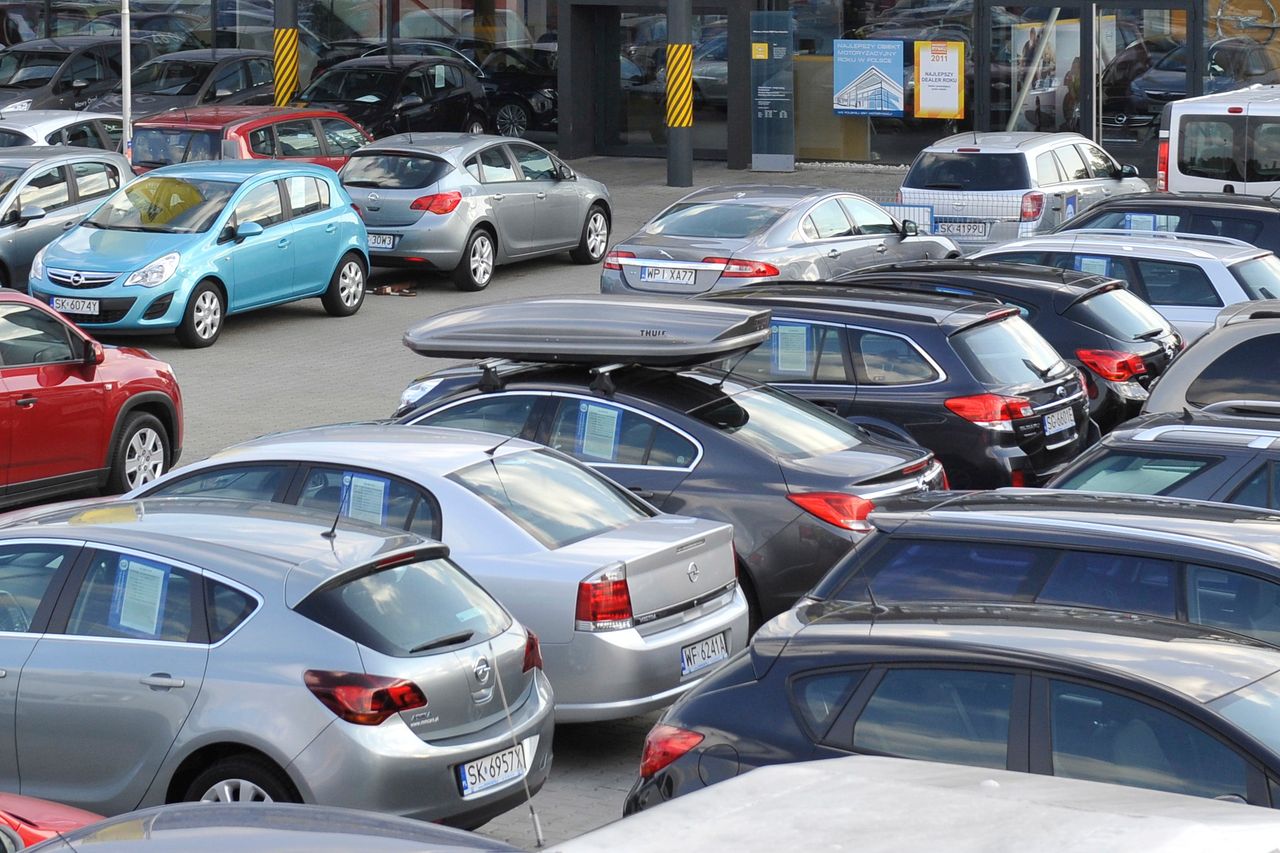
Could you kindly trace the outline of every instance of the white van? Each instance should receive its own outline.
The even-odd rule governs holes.
[[[1241,193],[1258,196],[1269,196],[1280,188],[1280,85],[1256,85],[1247,88],[1174,101],[1164,107],[1160,128],[1157,161],[1157,191]]]

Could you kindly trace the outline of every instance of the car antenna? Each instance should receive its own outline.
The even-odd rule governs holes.
[[[722,377],[720,381],[716,383],[715,387],[718,389],[722,388],[723,384],[736,369],[741,362],[751,350],[747,350],[740,355],[738,357]]]
[[[322,537],[331,540],[336,539],[336,529],[342,514],[342,502],[340,498],[338,508],[331,526],[328,530],[322,533]]]
[[[516,437],[513,435],[505,438],[500,442],[492,447],[485,450],[486,456],[493,457],[497,450]]]
[[[875,597],[870,583],[868,583],[866,590],[872,606],[870,611],[874,622],[874,617],[888,612],[888,608],[883,606],[878,603]]]
[[[1194,420],[1194,416],[1188,407],[1183,406],[1182,413],[1180,420],[1185,423],[1192,423]]]
[[[517,739],[509,705],[493,645],[491,638],[487,642],[495,680],[506,718],[513,748],[520,751],[523,756],[523,747]],[[536,848],[543,848],[545,840],[539,818],[532,802],[532,794],[529,788],[528,777],[530,768],[526,767],[525,772],[521,779],[525,797],[534,831]],[[526,762],[531,761],[531,757],[525,757]]]

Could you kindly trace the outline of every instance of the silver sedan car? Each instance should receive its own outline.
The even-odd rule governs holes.
[[[661,212],[630,237],[614,246],[604,260],[601,279],[602,293],[636,293],[693,294],[769,281],[828,280],[864,266],[900,260],[958,257],[961,252],[949,238],[919,234],[914,222],[896,220],[889,212],[864,196],[820,188],[761,185],[718,186],[693,192]]]
[[[275,500],[407,529],[449,541],[454,559],[539,636],[547,674],[554,688],[558,721],[591,721],[630,716],[669,704],[747,643],[747,603],[736,582],[731,525],[660,513],[623,488],[571,458],[531,442],[464,430],[384,424],[356,424],[303,430],[270,436],[233,447],[139,489],[134,495],[191,495]],[[592,434],[580,437],[589,448],[609,439],[605,425],[592,422]]]
[[[539,665],[538,640],[447,558],[447,547],[410,533],[269,504],[202,500],[158,499],[80,503],[13,516],[0,529],[0,723],[0,787],[110,815],[173,801],[286,801],[365,809],[471,827],[523,802],[526,786],[538,791],[550,769],[554,699]]]
[[[355,152],[339,175],[366,223],[372,264],[448,273],[461,291],[478,291],[488,286],[497,265],[565,252],[578,264],[594,264],[606,254],[613,208],[605,185],[579,175],[537,144],[498,136],[445,133],[407,133],[384,138]]]

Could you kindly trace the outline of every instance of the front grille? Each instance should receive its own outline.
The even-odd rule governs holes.
[[[99,300],[99,312],[96,316],[82,315],[67,315],[79,325],[107,324],[121,321],[132,308],[136,300],[131,298],[116,298]]]
[[[81,289],[97,288],[109,285],[119,278],[120,273],[102,272],[85,272],[55,269],[48,269],[47,273],[51,282],[62,287]]]

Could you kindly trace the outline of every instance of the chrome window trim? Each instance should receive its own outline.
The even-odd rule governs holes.
[[[1280,439],[1280,431],[1221,427],[1209,427],[1185,424],[1174,424],[1148,428],[1132,436],[1131,441],[1150,442],[1160,441],[1167,433],[1183,432],[1210,438],[1215,435],[1253,436],[1253,438],[1246,446],[1252,449],[1269,449],[1274,442]]]

